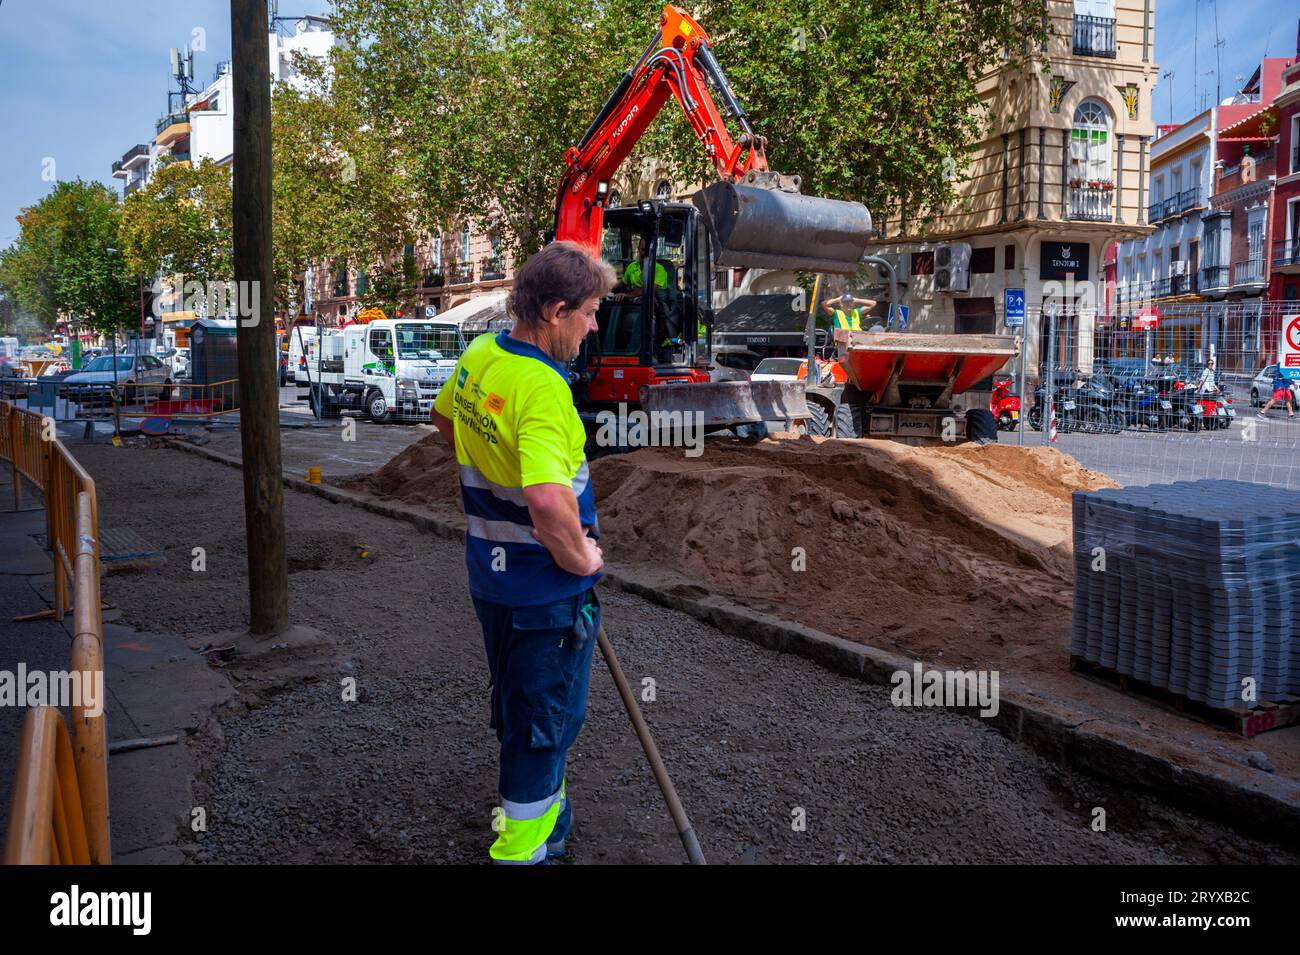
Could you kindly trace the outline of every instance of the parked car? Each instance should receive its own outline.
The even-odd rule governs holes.
[[[806,360],[796,357],[768,357],[759,362],[750,376],[750,381],[798,381],[800,368]]]
[[[135,386],[145,384],[172,385],[174,381],[171,369],[153,355],[106,355],[95,358],[79,372],[67,376],[61,381],[60,394],[79,404],[96,399],[107,400],[107,390],[115,383],[124,385],[123,404],[136,404],[139,392]],[[171,396],[171,388],[149,388],[146,397],[165,400]]]
[[[1269,364],[1251,381],[1250,396],[1251,407],[1262,407],[1273,395],[1273,381],[1277,374],[1277,364]],[[1300,382],[1292,381],[1291,388],[1296,403],[1300,405]]]
[[[171,363],[172,371],[176,379],[187,379],[191,377],[190,360],[190,349],[186,347],[175,348]]]
[[[719,345],[714,349],[710,371],[710,381],[746,381],[762,360],[762,356],[742,346]]]

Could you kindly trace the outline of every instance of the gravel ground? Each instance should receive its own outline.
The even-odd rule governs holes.
[[[866,685],[725,635],[691,618],[615,591],[603,594],[607,628],[634,685],[653,678],[657,699],[642,705],[710,862],[1053,862],[1057,863],[1296,862],[1293,856],[1131,793],[1061,770],[977,722],[945,711],[895,709],[885,688]],[[477,626],[467,597],[460,546],[364,511],[286,490],[292,618],[324,635],[322,646],[275,649],[255,658],[237,656],[225,665],[241,694],[190,741],[203,770],[195,788],[210,828],[187,852],[198,862],[484,862],[496,784],[495,740],[486,722],[486,673]],[[168,555],[156,572],[106,578],[105,598],[123,609],[123,621],[203,645],[246,626],[240,478],[237,471],[186,454],[136,445],[77,447],[76,454],[97,479],[102,526],[134,528]],[[598,656],[587,725],[572,753],[568,777],[577,819],[569,857],[574,862],[680,862],[683,852],[607,673]],[[356,678],[360,700],[344,703],[340,680]],[[195,546],[207,548],[207,571],[190,569]],[[1090,829],[1094,806],[1106,809],[1106,832]]]

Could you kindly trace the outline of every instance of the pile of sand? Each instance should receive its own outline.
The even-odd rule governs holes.
[[[710,439],[703,456],[687,459],[680,449],[647,449],[591,462],[606,558],[667,582],[682,579],[831,632],[879,646],[896,645],[927,657],[968,664],[1006,653],[1011,642],[1034,664],[1041,648],[1052,652],[1040,662],[1058,668],[1065,643],[1071,594],[1070,493],[1114,484],[1052,448],[966,445],[946,448],[918,448],[885,441],[770,439],[754,444]],[[454,464],[433,435],[410,448],[357,485],[371,492],[444,511],[460,507]]]
[[[347,483],[348,488],[407,503],[429,506],[436,510],[461,509],[461,498],[454,455],[438,434],[433,433],[412,444],[377,471]]]

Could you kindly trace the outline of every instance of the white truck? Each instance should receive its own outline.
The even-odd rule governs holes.
[[[312,411],[318,417],[336,417],[346,413],[364,414],[377,424],[398,420],[429,420],[434,399],[450,377],[465,345],[458,323],[438,320],[384,319],[334,330],[325,330],[317,343],[310,343],[306,360],[298,371],[298,383],[306,380]]]

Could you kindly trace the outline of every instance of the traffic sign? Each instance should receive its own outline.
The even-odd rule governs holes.
[[[1025,319],[1025,297],[1024,289],[1014,288],[1006,288],[1005,292],[1004,313],[1004,323],[1006,327],[1023,327]]]
[[[892,308],[890,324],[900,331],[906,329],[910,318],[910,306],[902,305],[894,305]]]
[[[1283,334],[1279,352],[1279,367],[1283,375],[1291,381],[1300,381],[1300,314],[1283,316],[1282,322]]]
[[[1131,324],[1131,328],[1135,331],[1146,331],[1153,330],[1159,325],[1160,319],[1160,312],[1158,308],[1154,307],[1148,307],[1140,310],[1135,316]]]

